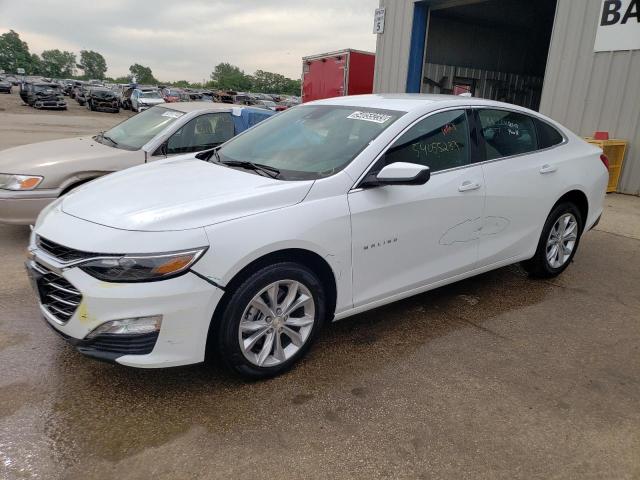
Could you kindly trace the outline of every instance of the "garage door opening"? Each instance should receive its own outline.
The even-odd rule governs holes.
[[[557,0],[475,0],[457,1],[428,2],[428,10],[421,92],[426,93],[460,94],[467,92],[476,97],[486,98],[516,104],[537,110],[539,106]]]

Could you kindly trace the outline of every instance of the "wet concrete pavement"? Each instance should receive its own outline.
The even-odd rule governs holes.
[[[640,199],[610,195],[600,230],[587,233],[571,267],[560,277],[551,281],[531,281],[518,267],[508,267],[333,324],[298,367],[280,378],[248,384],[217,368],[199,366],[165,370],[134,370],[85,358],[50,331],[41,319],[22,264],[29,229],[0,225],[0,479],[93,479],[284,478],[288,479],[361,478],[577,478],[640,478],[640,238],[635,227],[640,224]]]
[[[305,361],[285,376],[264,382],[244,383],[219,369],[200,366],[147,372],[100,363],[81,356],[50,331],[40,318],[21,263],[28,231],[22,227],[0,227],[0,241],[4,277],[0,290],[0,478],[136,479],[273,477],[290,478],[639,478],[640,466],[640,240],[598,230],[585,236],[572,267],[554,281],[531,281],[516,267],[508,267],[331,325]]]

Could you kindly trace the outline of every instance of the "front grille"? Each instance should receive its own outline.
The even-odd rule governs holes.
[[[34,268],[42,275],[37,281],[37,285],[41,303],[48,312],[61,322],[65,323],[70,319],[75,312],[82,299],[81,293],[70,283],[63,277],[49,270],[40,264],[35,264]]]
[[[36,245],[45,252],[62,262],[70,262],[100,256],[97,253],[85,252],[66,247],[45,238],[41,236],[37,236],[36,241]]]
[[[154,333],[129,335],[130,334],[102,334],[90,340],[84,341],[77,347],[82,353],[89,354],[96,351],[101,352],[125,355],[142,355],[151,353],[156,343],[158,336],[158,332],[152,332]]]

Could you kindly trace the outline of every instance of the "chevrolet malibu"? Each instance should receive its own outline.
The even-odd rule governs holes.
[[[253,108],[223,104],[195,102],[174,104],[166,107],[154,107],[126,120],[107,131],[91,137],[69,138],[20,146],[0,151],[0,223],[21,224],[32,224],[41,210],[49,203],[84,183],[111,172],[181,154],[200,151],[220,144],[275,113]]]
[[[238,374],[254,378],[273,376],[287,370],[308,351],[324,324],[487,271],[520,261],[534,277],[558,276],[572,262],[582,235],[600,219],[608,174],[603,153],[552,120],[530,110],[503,103],[470,98],[426,95],[364,95],[311,102],[285,111],[214,149],[119,172],[85,185],[47,207],[39,217],[30,240],[27,266],[39,298],[41,313],[52,328],[86,355],[135,367],[165,367],[197,363],[213,353]]]

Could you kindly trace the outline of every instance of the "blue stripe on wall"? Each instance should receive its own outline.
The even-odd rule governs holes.
[[[414,10],[409,57],[409,61],[406,88],[406,93],[419,93],[421,88],[423,64],[428,12],[428,4],[425,0],[414,3]]]

